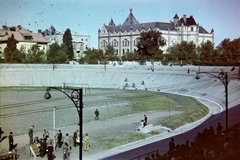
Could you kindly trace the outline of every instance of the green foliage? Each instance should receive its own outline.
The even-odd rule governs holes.
[[[211,62],[217,57],[213,57],[214,53],[214,44],[210,41],[208,40],[207,42],[203,43],[201,43],[201,45],[197,47],[197,49],[199,56],[199,60],[205,62],[203,61],[207,62]]]
[[[24,61],[26,63],[45,63],[46,59],[46,55],[45,55],[44,51],[38,49],[38,45],[36,44],[34,45],[32,45],[30,49],[29,48],[27,55],[26,53],[26,57]]]
[[[220,61],[225,62],[231,64],[232,64],[232,63],[237,65],[238,64],[239,66],[240,60],[240,38],[236,39],[232,40],[234,41],[230,41],[230,39],[224,39],[217,47],[218,51],[219,49],[221,54],[220,57]]]
[[[145,32],[141,32],[140,37],[140,41],[137,45],[139,51],[142,52],[142,56],[149,60],[149,59],[154,60],[158,60],[164,57],[158,55],[162,54],[162,52],[159,48],[159,47],[163,47],[166,43],[162,36],[162,33],[154,30],[150,30],[152,31]]]
[[[108,150],[117,146],[123,145],[129,143],[137,141],[143,139],[145,139],[147,136],[143,134],[135,133],[127,133],[129,134],[125,134],[119,137],[109,137],[108,133],[107,135],[106,133],[106,137],[102,137],[97,139],[97,146],[92,146],[95,147],[99,147],[99,149],[104,150]]]
[[[66,53],[68,57],[67,56],[68,60],[73,60],[74,56],[73,48],[72,43],[72,37],[71,32],[69,28],[68,27],[63,36],[63,45],[64,43],[67,49]]]
[[[105,49],[105,54],[104,54],[102,59],[104,59],[106,61],[113,61],[117,60],[117,54],[116,56],[115,51],[112,45],[108,44]]]
[[[98,64],[98,61],[103,61],[103,50],[93,49],[95,48],[90,49],[92,48],[88,48],[86,49],[88,50],[84,51],[85,57],[84,56],[84,61],[89,64]]]
[[[126,60],[131,61],[136,61],[140,60],[140,57],[137,52],[126,52],[122,57],[122,61],[128,61]]]
[[[179,44],[177,44],[169,48],[169,52],[170,56],[166,57],[172,60],[174,60],[174,58],[179,61],[187,61],[189,65],[190,64],[194,63],[192,61],[197,58],[196,50],[196,46],[195,45],[192,41],[190,42],[183,41]]]
[[[4,50],[4,55],[3,53],[4,61],[7,63],[22,63],[25,57],[25,54],[24,53],[19,51],[17,48],[17,41],[15,39],[13,34],[12,33],[11,37],[8,38],[7,45],[5,49]]]
[[[63,43],[60,47],[58,44],[59,43],[52,43],[54,44],[50,45],[50,47],[48,51],[47,52],[47,63],[53,64],[57,64],[66,63],[67,61],[67,54],[66,56],[67,49],[65,45]]]

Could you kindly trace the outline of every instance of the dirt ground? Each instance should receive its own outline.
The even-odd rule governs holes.
[[[5,133],[13,132],[15,137],[15,142],[18,143],[18,147],[19,153],[26,154],[25,148],[28,141],[27,133],[31,125],[35,125],[34,132],[35,136],[41,137],[43,129],[49,130],[51,136],[54,134],[53,129],[53,107],[56,107],[55,114],[55,130],[61,129],[63,134],[69,133],[71,137],[74,131],[79,128],[78,123],[79,118],[75,107],[70,100],[63,94],[61,92],[51,91],[52,99],[46,100],[43,98],[46,91],[25,91],[24,89],[17,91],[0,91],[1,105],[0,116],[1,114],[0,122]],[[122,90],[91,90],[91,92],[87,92],[83,97],[84,108],[83,109],[83,134],[88,133],[91,139],[91,152],[84,152],[82,156],[92,154],[107,150],[98,144],[98,140],[106,138],[111,139],[131,133],[138,133],[136,129],[140,121],[144,116],[145,113],[148,117],[148,124],[156,125],[158,121],[165,117],[180,113],[179,111],[153,111],[131,114],[127,114],[124,116],[117,116],[117,114],[121,112],[128,113],[130,109],[128,101],[121,101],[111,98],[111,96],[123,94],[124,95],[131,94],[125,92]],[[97,107],[100,112],[100,120],[94,120],[94,112]],[[6,141],[1,144],[1,150],[8,148]],[[147,134],[147,136],[152,136],[151,134]],[[20,156],[24,158],[24,155]],[[77,154],[77,149],[75,149]]]

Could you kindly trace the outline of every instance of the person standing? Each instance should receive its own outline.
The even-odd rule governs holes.
[[[53,160],[54,159],[53,154],[54,149],[53,148],[52,143],[50,143],[46,150],[47,154],[47,156],[48,160]]]
[[[99,112],[97,108],[95,111],[95,119],[98,120],[99,118]]]
[[[59,147],[57,148],[61,148],[62,144],[62,135],[61,130],[58,130],[57,137],[57,142],[55,148],[55,151],[57,146]]]
[[[0,124],[0,143],[2,140],[1,135],[4,133]]]
[[[66,135],[64,138],[64,142],[65,142],[69,145],[70,145],[69,136],[67,132]]]
[[[84,151],[89,151],[90,147],[90,143],[89,145],[90,141],[90,136],[89,138],[88,133],[86,133],[86,135],[84,139]]]
[[[33,144],[33,131],[34,125],[32,125],[29,130],[29,134],[28,132],[29,137],[29,141],[30,145]]]
[[[146,115],[144,115],[144,128],[147,124],[148,119]]]
[[[73,146],[76,147],[77,145],[77,141],[76,143],[78,130],[76,130],[73,135]]]
[[[13,142],[14,144],[13,134],[14,133],[10,132],[8,137],[9,141],[9,151],[12,151],[14,149],[14,145]]]
[[[63,147],[63,160],[69,160],[70,153],[71,147],[70,148],[67,142],[64,142]]]
[[[217,136],[220,136],[222,131],[222,126],[220,122],[219,121],[216,129],[217,131]]]

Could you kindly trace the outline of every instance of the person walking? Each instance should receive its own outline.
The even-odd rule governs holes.
[[[89,151],[90,147],[90,143],[89,145],[90,141],[90,136],[89,138],[88,133],[86,133],[86,135],[84,139],[84,151]]]
[[[99,112],[97,108],[95,111],[95,119],[98,120],[99,118]]]
[[[48,160],[53,160],[54,158],[53,152],[54,150],[52,144],[53,143],[50,143],[46,150],[47,154],[47,156]]]
[[[57,142],[55,148],[55,151],[57,146],[59,147],[57,148],[61,148],[62,144],[62,135],[61,130],[58,130],[57,137]]]
[[[14,144],[13,134],[14,133],[10,132],[8,137],[9,141],[9,151],[12,151],[14,149],[14,145],[13,142]]]
[[[29,138],[29,143],[30,145],[33,144],[33,131],[34,125],[32,125],[29,130],[29,134],[28,132]]]
[[[76,130],[73,135],[73,146],[76,147],[77,146],[77,142],[76,139],[77,141],[77,136],[78,130]]]

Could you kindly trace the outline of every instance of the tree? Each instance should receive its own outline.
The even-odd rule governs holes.
[[[162,33],[154,30],[151,30],[147,32],[141,32],[140,36],[140,40],[138,44],[137,43],[138,51],[140,51],[144,54],[141,56],[146,57],[146,59],[154,60],[155,59],[159,60],[159,58],[163,58],[163,57],[158,55],[162,54],[162,50],[159,49],[159,47],[163,47],[166,43],[162,36]]]
[[[72,43],[72,37],[71,32],[69,28],[68,27],[63,36],[63,45],[64,43],[67,49],[67,52],[66,53],[68,57],[68,60],[73,60],[74,56],[73,48]]]
[[[15,39],[13,34],[12,33],[11,37],[8,38],[7,45],[5,49],[4,50],[4,56],[5,62],[10,63],[22,63],[22,62],[25,57],[24,53],[20,52],[17,48],[17,43],[18,43],[16,39]]]
[[[122,56],[122,60],[124,61],[128,61],[126,60],[131,61],[136,61],[140,60],[140,57],[138,53],[136,52],[127,52]]]
[[[38,49],[38,45],[36,44],[34,45],[32,45],[30,49],[29,49],[27,54],[26,55],[25,61],[23,62],[28,63],[44,63],[46,58],[44,51]]]
[[[196,50],[196,46],[192,41],[190,42],[183,41],[179,44],[177,44],[171,47],[170,46],[169,53],[170,54],[174,55],[172,56],[168,56],[172,58],[173,57],[175,57],[177,60],[182,62],[183,60],[185,63],[189,63],[192,64],[193,59],[196,59],[197,57]]]
[[[114,52],[115,54],[115,51],[112,45],[108,44],[105,49],[104,59],[107,61],[114,61],[115,59],[116,58]]]
[[[201,45],[197,47],[197,49],[199,56],[200,61],[211,62],[212,62],[217,59],[215,58],[217,57],[213,57],[214,53],[214,44],[210,41],[208,39],[208,41],[201,43]]]
[[[66,56],[67,49],[65,45],[63,43],[60,47],[58,44],[59,43],[52,43],[54,44],[50,45],[50,47],[48,51],[47,52],[47,63],[55,64],[62,63],[66,63],[67,61],[67,54]]]
[[[84,51],[85,56],[84,58],[85,62],[87,62],[89,64],[98,64],[98,61],[102,61],[104,56],[103,51],[103,50],[94,49],[93,47],[93,49],[89,48],[88,47],[86,51]]]
[[[232,41],[231,42],[229,38],[225,39],[217,46],[218,51],[219,49],[221,53],[221,60],[224,62],[228,62],[230,66],[230,62],[232,62],[234,64],[238,64],[239,66],[240,56],[240,38],[236,39],[235,39]]]

